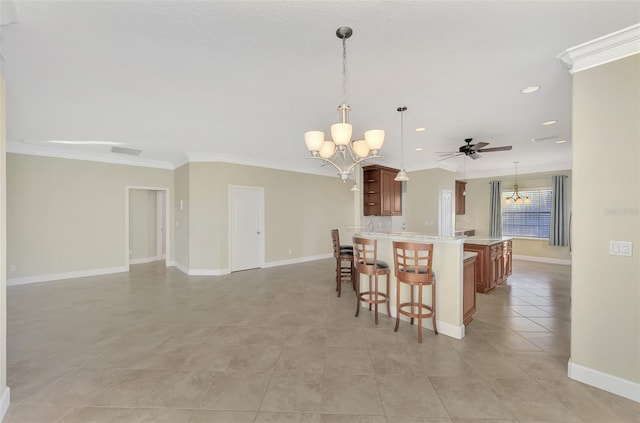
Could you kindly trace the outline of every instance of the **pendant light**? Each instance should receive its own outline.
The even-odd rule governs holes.
[[[517,174],[518,176],[517,169],[518,161],[515,161],[515,181],[514,190],[513,194],[505,199],[505,204],[509,205],[513,202],[518,205],[523,204],[531,204],[531,199],[527,196],[523,199],[518,191]]]
[[[404,168],[404,159],[403,136],[403,113],[407,110],[407,106],[401,106],[396,109],[400,112],[401,120],[400,130],[401,136],[400,135],[401,155],[401,169],[393,180],[403,182],[409,180],[409,179]]]

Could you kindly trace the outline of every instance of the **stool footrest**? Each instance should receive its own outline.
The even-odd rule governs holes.
[[[433,313],[432,307],[424,304],[407,302],[409,303],[403,303],[399,304],[397,312],[408,317],[413,318],[428,318],[432,317]],[[421,312],[423,308],[429,311],[426,313],[420,312],[416,312],[410,311],[414,308],[419,308]]]
[[[377,292],[378,299],[376,302],[375,297],[375,292],[371,291],[365,291],[359,293],[359,300],[366,303],[371,304],[380,304],[385,303],[388,301],[388,297],[386,293]],[[366,295],[369,298],[365,298]]]

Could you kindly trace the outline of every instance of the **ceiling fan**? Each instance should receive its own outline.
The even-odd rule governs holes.
[[[446,160],[450,158],[455,157],[462,155],[465,155],[469,157],[474,160],[478,159],[482,156],[478,152],[486,153],[484,152],[508,151],[512,149],[512,146],[508,146],[488,148],[483,148],[490,144],[486,142],[480,142],[476,144],[471,144],[472,138],[465,139],[466,145],[461,146],[458,151],[450,152],[438,152],[437,154],[443,156],[439,161]]]

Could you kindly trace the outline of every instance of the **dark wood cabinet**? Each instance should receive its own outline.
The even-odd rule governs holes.
[[[463,263],[463,323],[466,327],[471,322],[476,309],[476,266],[477,256],[472,256],[465,259]]]
[[[464,215],[466,209],[465,198],[466,182],[455,180],[455,202],[456,215]]]
[[[398,216],[402,215],[402,186],[400,182],[394,180],[398,172],[398,169],[375,165],[363,167],[363,214],[366,216]]]
[[[500,241],[488,245],[465,243],[464,250],[478,253],[475,265],[476,279],[476,288],[477,292],[485,293],[491,291],[498,285],[504,282],[512,273],[512,240]]]

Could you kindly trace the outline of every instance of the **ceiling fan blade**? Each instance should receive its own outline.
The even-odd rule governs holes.
[[[474,160],[476,160],[482,157],[482,156],[478,154],[475,152],[471,154],[470,153],[469,157]]]
[[[476,150],[476,151],[481,152],[487,152],[504,151],[508,151],[512,149],[512,146],[504,146],[502,147],[498,147],[488,148]]]
[[[484,147],[490,144],[486,142],[480,142],[472,146],[474,151],[478,151]]]
[[[449,157],[444,157],[438,160],[438,161],[442,161],[455,157],[465,154],[463,153],[453,153],[448,156]]]

